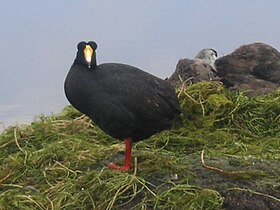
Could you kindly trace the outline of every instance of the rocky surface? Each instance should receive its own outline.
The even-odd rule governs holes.
[[[248,95],[256,95],[265,94],[270,92],[280,87],[280,52],[274,48],[266,44],[262,43],[254,43],[252,44],[244,45],[240,47],[230,54],[217,59],[215,63],[217,71],[217,75],[219,76],[226,87],[231,89],[238,90],[242,90],[246,91]]]

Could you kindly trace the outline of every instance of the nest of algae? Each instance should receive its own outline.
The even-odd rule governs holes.
[[[1,163],[0,178],[0,210],[17,210],[36,209],[40,210],[75,209],[144,209],[173,209],[200,210],[237,209],[280,209],[280,90],[267,95],[252,97],[247,97],[244,92],[230,92],[224,89],[220,83],[212,82],[202,82],[188,86],[181,85],[177,90],[183,112],[182,123],[171,130],[162,132],[145,141],[134,144],[133,153],[134,167],[129,173],[107,170],[107,160],[122,162],[124,146],[122,142],[113,139],[94,126],[89,119],[71,107],[67,107],[58,115],[45,117],[41,116],[29,125],[12,127],[7,128],[0,136],[0,159]],[[201,158],[201,151],[205,151],[205,157]]]

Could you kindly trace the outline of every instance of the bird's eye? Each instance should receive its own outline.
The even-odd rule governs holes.
[[[81,42],[77,45],[77,48],[79,51],[84,49],[86,45],[86,42],[83,41]]]
[[[91,49],[96,50],[97,48],[97,44],[93,41],[89,41],[88,44],[93,48]]]

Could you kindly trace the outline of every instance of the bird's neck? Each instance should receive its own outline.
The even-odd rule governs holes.
[[[91,68],[95,68],[97,64],[96,58],[95,55],[91,63]]]

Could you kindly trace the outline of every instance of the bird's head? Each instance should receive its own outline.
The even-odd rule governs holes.
[[[97,45],[96,43],[92,41],[87,42],[81,41],[77,46],[78,51],[77,54],[76,61],[82,64],[87,65],[88,69],[89,68],[96,66],[96,57],[95,50],[97,49]]]
[[[212,70],[215,74],[217,71],[215,66],[215,62],[217,58],[217,51],[211,48],[207,48],[202,50],[196,55],[195,59],[199,59],[204,61],[210,64],[212,68]]]

